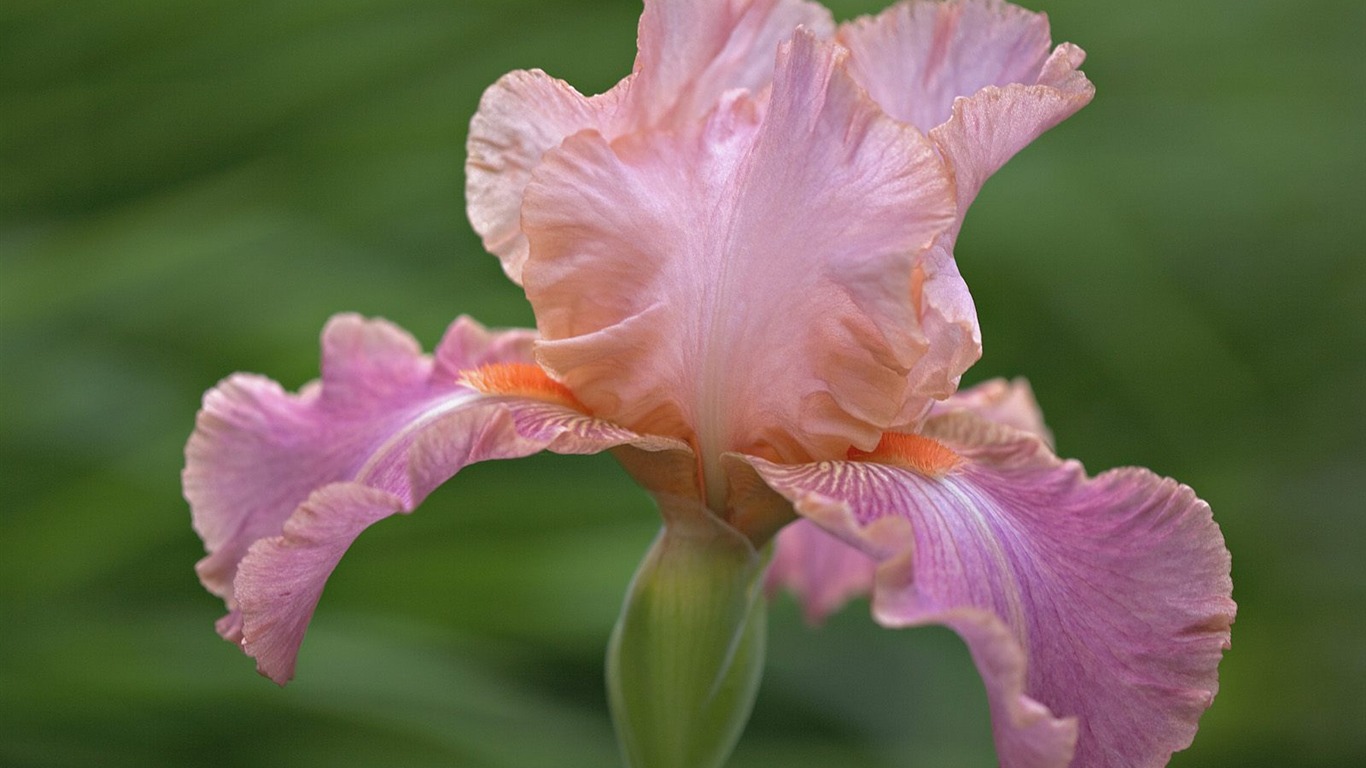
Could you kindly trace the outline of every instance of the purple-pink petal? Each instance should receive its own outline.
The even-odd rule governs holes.
[[[555,402],[512,395],[488,395],[458,382],[459,372],[494,363],[529,362],[532,333],[524,331],[489,332],[465,317],[453,324],[433,357],[424,356],[414,339],[390,323],[345,314],[330,321],[323,335],[322,379],[291,395],[267,378],[238,374],[209,392],[187,447],[184,490],[208,554],[196,567],[206,588],[224,599],[230,613],[219,622],[219,632],[257,658],[260,671],[281,684],[291,678],[298,645],[326,580],[343,552],[365,527],[391,514],[410,511],[441,483],[467,464],[490,459],[520,457],[546,449],[562,453],[587,453],[630,444],[649,450],[684,449],[678,443],[644,438]]]
[[[850,599],[872,592],[876,562],[862,551],[807,520],[799,520],[784,528],[776,537],[773,560],[768,573],[768,586],[772,592],[783,588],[798,598],[808,622],[819,623]],[[1019,378],[1014,380],[994,379],[957,392],[946,399],[932,404],[930,416],[967,411],[989,422],[998,423],[1038,435],[1051,445],[1051,435],[1045,426],[1042,413],[1026,380]]]
[[[281,685],[293,677],[298,650],[329,575],[358,535],[371,524],[406,509],[403,500],[389,492],[359,483],[338,482],[321,487],[293,511],[280,534],[257,541],[238,565],[233,597],[237,607],[231,614],[246,626],[226,638],[237,640],[248,655],[256,659],[259,671]]]
[[[790,591],[798,599],[807,623],[818,624],[842,607],[848,600],[870,593],[873,584],[877,561],[809,520],[799,519],[782,529],[775,539],[773,557],[765,581],[770,592],[782,589]]]
[[[1156,766],[1190,743],[1199,717],[1217,692],[1217,665],[1228,642],[1233,613],[1229,556],[1207,506],[1187,487],[1142,469],[1121,469],[1088,479],[1079,463],[1058,460],[1038,437],[961,411],[930,419],[924,432],[956,451],[963,461],[941,479],[887,464],[849,461],[787,466],[752,460],[760,475],[803,515],[879,560],[874,593],[874,615],[881,624],[894,627],[939,623],[952,627],[965,639],[983,677],[991,706],[999,758],[1003,766]]]

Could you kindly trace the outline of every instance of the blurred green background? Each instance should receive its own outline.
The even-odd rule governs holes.
[[[202,392],[232,370],[265,371],[292,389],[317,374],[317,334],[328,315],[344,309],[392,318],[430,346],[458,312],[498,325],[530,324],[530,310],[463,219],[463,138],[482,89],[511,68],[541,67],[592,93],[629,71],[638,5],[634,0],[98,0],[6,0],[0,7],[0,758],[4,766],[604,766],[616,763],[601,683],[601,655],[627,581],[656,527],[651,503],[608,458],[546,457],[470,468],[412,515],[383,522],[360,539],[332,579],[301,656],[298,679],[281,691],[211,629],[222,605],[198,586],[191,568],[202,552],[179,492],[180,455]],[[1366,508],[1366,77],[1364,5],[1346,0],[1099,3],[1036,0],[1053,18],[1055,39],[1081,43],[1099,94],[1092,105],[1028,149],[985,187],[957,251],[980,310],[986,355],[967,379],[1027,375],[1066,454],[1096,470],[1140,463],[1193,485],[1213,506],[1233,552],[1239,615],[1218,698],[1178,766],[1342,766],[1366,760]],[[880,631],[857,603],[817,631],[804,627],[790,598],[774,603],[769,668],[752,723],[732,762],[738,766],[984,766],[994,763],[981,684],[958,640],[945,630]],[[880,8],[882,0],[834,2],[841,18]]]

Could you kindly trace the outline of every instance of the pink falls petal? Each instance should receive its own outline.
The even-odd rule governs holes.
[[[1192,741],[1199,718],[1218,690],[1217,670],[1233,617],[1229,555],[1207,505],[1186,487],[1142,469],[1120,469],[1089,479],[1077,462],[1058,460],[1036,436],[958,412],[930,420],[926,433],[957,451],[963,462],[937,480],[895,466],[864,462],[835,462],[790,466],[750,460],[771,487],[792,502],[799,513],[880,560],[874,595],[874,617],[887,627],[946,624],[963,636],[983,676],[990,703],[999,758],[1003,766],[1159,766]]]
[[[237,608],[231,615],[250,623],[250,630],[236,636],[246,653],[257,660],[259,671],[281,685],[293,677],[298,650],[328,577],[354,540],[364,529],[386,517],[406,510],[403,500],[391,493],[359,483],[337,482],[322,487],[294,510],[278,535],[258,540],[238,565],[239,574],[235,584],[234,598]]]
[[[782,529],[775,540],[774,553],[767,576],[767,586],[770,592],[785,589],[794,594],[799,600],[808,624],[818,624],[842,607],[848,600],[871,593],[877,564],[876,560],[808,520],[799,520]]]
[[[532,335],[525,331],[489,332],[466,318],[453,323],[433,358],[422,355],[413,338],[389,323],[345,315],[333,319],[323,333],[322,379],[293,396],[266,378],[236,374],[208,393],[187,447],[183,487],[208,554],[196,567],[206,588],[224,599],[230,614],[219,623],[219,632],[257,658],[259,671],[282,684],[292,676],[295,654],[324,582],[351,541],[368,525],[395,512],[407,512],[462,467],[478,461],[524,456],[546,449],[562,453],[587,453],[632,444],[651,450],[679,449],[680,445],[646,439],[568,407],[543,400],[483,394],[458,383],[458,372],[491,363],[528,361]]]
[[[442,346],[460,356],[439,366],[422,355],[417,343],[403,331],[383,321],[366,321],[354,315],[340,315],[329,321],[322,338],[322,379],[291,395],[270,379],[250,374],[235,374],[207,393],[187,448],[183,485],[193,512],[194,524],[210,553],[198,569],[207,589],[228,598],[237,563],[256,539],[277,535],[296,506],[322,485],[352,478],[392,435],[403,435],[414,414],[440,414],[439,407],[461,408],[477,399],[477,392],[456,385],[455,369],[487,363],[530,359],[531,332],[491,335],[464,317],[452,325]]]
[[[876,560],[808,520],[799,520],[782,529],[775,540],[773,560],[768,573],[767,585],[770,591],[788,590],[801,602],[807,622],[817,624],[839,609],[850,599],[872,593]],[[1030,386],[1023,378],[1012,380],[994,379],[957,392],[943,401],[934,402],[930,411],[931,416],[967,411],[988,422],[997,423],[1034,434],[1051,446],[1052,438]]]
[[[533,248],[525,283],[544,339],[537,347],[538,360],[564,379],[594,412],[641,432],[670,435],[691,441],[701,452],[708,483],[721,474],[714,460],[729,449],[790,460],[843,452],[850,443],[870,445],[916,393],[907,388],[908,372],[927,346],[910,299],[915,259],[953,217],[952,187],[935,153],[918,131],[885,117],[849,77],[841,49],[803,33],[781,48],[770,103],[732,93],[705,122],[688,131],[642,133],[610,142],[590,131],[577,135],[547,156],[527,189],[523,223]]]

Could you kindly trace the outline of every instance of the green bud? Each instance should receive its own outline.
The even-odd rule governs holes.
[[[750,715],[762,673],[766,639],[766,611],[761,587],[765,561],[744,536],[708,513],[669,518],[634,577],[607,652],[607,688],[617,735],[627,768],[719,768],[731,753]]]

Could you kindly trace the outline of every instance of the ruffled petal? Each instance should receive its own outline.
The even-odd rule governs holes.
[[[538,70],[511,72],[485,91],[471,125],[467,143],[466,190],[468,217],[489,251],[499,257],[506,274],[518,285],[528,252],[520,221],[523,190],[544,153],[579,131],[593,130],[610,139],[636,130],[665,128],[700,118],[713,109],[725,92],[738,88],[758,92],[767,87],[772,77],[775,50],[800,24],[825,37],[833,35],[834,23],[823,6],[802,0],[650,0],[641,16],[635,73],[604,94],[587,98],[569,85]]]
[[[737,88],[757,92],[768,86],[774,71],[774,53],[799,25],[821,38],[829,38],[835,30],[830,12],[818,3],[801,0],[647,0],[639,25],[635,83],[630,96],[637,127],[678,124],[703,117],[714,108],[724,93]]]
[[[987,179],[1023,148],[1090,102],[1094,95],[1094,86],[1079,69],[1086,55],[1082,49],[1069,43],[1059,45],[1046,61],[1037,81],[1032,84],[1016,83],[998,87],[987,87],[970,97],[954,103],[951,120],[931,131],[931,136],[954,167],[961,219]]]
[[[852,74],[889,115],[912,124],[926,133],[948,120],[956,98],[971,96],[987,86],[1036,82],[1051,45],[1047,17],[998,0],[904,0],[872,17],[863,17],[839,26],[838,39],[852,51]]]
[[[961,391],[942,401],[934,403],[929,414],[935,416],[964,411],[971,413],[985,421],[1006,426],[1035,435],[1051,447],[1053,443],[1052,433],[1046,426],[1042,412],[1028,381],[1023,378],[1009,380],[997,378],[983,382]]]
[[[850,49],[850,72],[887,113],[928,133],[948,161],[955,178],[958,212],[954,225],[944,230],[917,267],[916,302],[928,350],[911,375],[911,386],[940,399],[952,393],[964,371],[981,355],[980,332],[971,296],[954,262],[953,249],[963,219],[985,180],[1032,140],[1089,102],[1095,89],[1078,69],[1085,55],[1078,47],[1064,43],[1050,54],[1051,44],[1047,17],[998,0],[905,0],[880,14],[840,25],[837,39]],[[907,408],[899,420],[899,428],[913,428],[924,414]]]
[[[467,141],[466,183],[467,214],[474,229],[482,238],[485,248],[500,258],[504,271],[513,282],[521,285],[521,272],[527,256],[527,243],[520,224],[523,190],[545,152],[559,145],[565,137],[589,128],[614,136],[618,125],[630,122],[621,109],[622,96],[629,90],[629,78],[604,94],[588,98],[564,82],[535,70],[510,72],[487,89],[472,120]]]
[[[908,376],[908,386],[914,391],[936,400],[948,397],[956,391],[961,377],[981,356],[981,334],[971,294],[957,267],[951,251],[952,240],[947,232],[940,234],[935,243],[916,263],[912,286],[912,295],[919,323],[926,341],[925,352],[917,359]],[[925,401],[911,400],[895,423],[899,425],[917,425],[924,414]]]
[[[592,131],[577,135],[547,155],[527,189],[523,222],[533,247],[525,282],[544,340],[537,347],[538,360],[564,379],[594,412],[637,431],[681,437],[700,448],[708,481],[720,473],[709,461],[730,449],[787,460],[842,453],[850,443],[870,445],[916,393],[907,388],[907,373],[927,346],[910,299],[915,258],[953,218],[952,187],[936,154],[919,132],[882,114],[845,72],[842,49],[801,32],[780,50],[771,102],[732,93],[696,131],[639,133],[610,143]]]
[[[959,412],[930,419],[925,431],[959,456],[941,477],[893,464],[855,461],[786,466],[750,459],[760,475],[804,516],[879,559],[873,613],[881,624],[897,627],[935,623],[949,625],[964,638],[982,674],[990,702],[999,758],[1003,766],[1157,766],[1191,742],[1198,719],[1217,691],[1217,665],[1228,642],[1233,614],[1229,555],[1208,508],[1189,488],[1141,469],[1114,470],[1089,480],[1078,463],[1058,460],[1036,436]]]
[[[960,214],[964,214],[983,182],[1021,148],[1089,102],[1094,89],[1078,69],[1085,54],[1073,44],[1060,45],[1050,56],[1051,41],[1047,17],[998,0],[904,0],[875,17],[865,17],[841,26],[837,38],[851,50],[852,74],[888,113],[931,134],[949,157],[957,175]]]
[[[462,467],[477,461],[524,456],[546,449],[561,453],[589,453],[629,444],[647,451],[687,451],[676,442],[639,436],[552,399],[511,393],[484,393],[458,382],[459,373],[495,363],[528,363],[532,334],[525,331],[490,333],[464,317],[452,325],[433,359],[423,355],[413,338],[391,324],[346,314],[333,319],[323,333],[323,378],[292,396],[267,378],[238,374],[208,393],[187,447],[183,486],[208,554],[196,567],[206,588],[224,598],[230,614],[219,622],[219,632],[257,658],[259,671],[282,684],[291,677],[298,645],[328,575],[355,536],[373,522],[397,512],[407,512]]]

